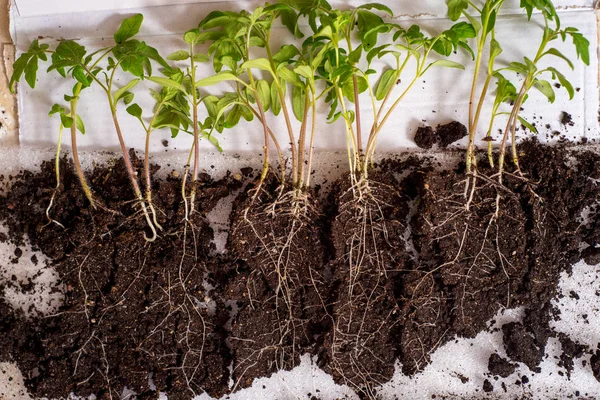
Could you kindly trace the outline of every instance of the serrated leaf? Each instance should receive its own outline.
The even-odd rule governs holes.
[[[544,53],[544,55],[552,55],[559,58],[563,59],[568,64],[571,69],[574,69],[574,66],[572,62],[563,54],[557,49],[555,48],[551,48]]]
[[[114,35],[114,41],[118,44],[122,43],[136,35],[139,31],[141,27],[143,20],[143,14],[137,14],[125,19],[121,24],[118,30]]]
[[[582,33],[571,33],[572,39],[576,49],[577,56],[583,61],[585,65],[590,65],[590,59],[589,50],[590,44],[589,40],[584,37]]]
[[[114,95],[114,102],[116,103],[124,96],[126,92],[133,88],[139,83],[140,79],[136,78],[135,78],[124,86],[116,91]]]
[[[554,90],[549,82],[545,80],[536,80],[533,86],[537,89],[545,96],[546,96],[550,103],[554,103],[555,99],[556,99]]]
[[[181,61],[186,60],[190,58],[190,54],[187,51],[183,50],[178,50],[174,52],[167,56],[167,60],[176,61]]]
[[[383,100],[396,83],[396,79],[395,78],[397,73],[396,70],[386,70],[383,74],[376,88],[375,95],[376,99],[380,101]]]
[[[35,88],[37,71],[38,69],[38,58],[36,57],[32,57],[27,64],[25,68],[25,79],[31,88]]]

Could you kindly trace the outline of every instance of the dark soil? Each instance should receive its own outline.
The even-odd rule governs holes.
[[[437,137],[432,127],[430,126],[422,126],[418,128],[414,138],[414,140],[418,147],[425,149],[431,149],[437,141]]]
[[[600,156],[588,150],[571,157],[569,148],[544,146],[530,141],[520,146],[523,179],[506,174],[503,188],[481,177],[468,211],[464,208],[464,164],[441,172],[430,160],[411,157],[383,162],[371,172],[368,184],[351,187],[346,175],[324,193],[291,191],[269,178],[255,198],[256,181],[250,181],[234,202],[226,255],[215,254],[206,214],[223,198],[241,187],[240,179],[253,179],[250,167],[216,182],[204,174],[198,188],[197,212],[185,222],[179,179],[156,180],[153,190],[163,232],[154,244],[144,241],[145,222],[136,209],[121,161],[94,169],[88,177],[103,207],[91,210],[68,163],[63,161],[62,183],[50,215],[66,229],[45,219],[54,180],[52,162],[44,165],[41,173],[23,172],[0,202],[0,220],[9,227],[8,239],[21,246],[26,234],[34,247],[49,257],[59,274],[65,299],[57,315],[27,319],[0,300],[0,359],[18,363],[32,396],[66,397],[71,390],[82,396],[118,397],[126,385],[142,398],[157,398],[150,385],[176,399],[188,399],[205,391],[214,397],[251,384],[254,379],[297,366],[301,354],[312,353],[336,381],[350,385],[364,397],[373,397],[376,386],[389,380],[398,359],[404,372],[411,375],[425,368],[433,351],[457,336],[474,338],[502,308],[525,307],[524,320],[501,327],[508,359],[493,354],[488,361],[490,376],[482,391],[504,391],[494,378],[509,376],[520,361],[536,372],[552,332],[549,326],[559,275],[582,257],[591,261],[599,259],[600,232],[597,217],[583,225],[579,216],[584,209],[593,211],[600,192],[593,180],[600,179]],[[569,374],[575,360],[591,351],[561,335],[563,354],[559,360]],[[600,381],[600,354],[592,348],[591,367]],[[481,176],[488,174],[484,154],[479,163]],[[459,135],[439,135],[441,144]],[[502,202],[496,217],[496,198],[499,193]]]
[[[165,231],[160,240],[152,244],[146,243],[143,237],[145,226],[141,216],[137,215],[130,200],[131,192],[123,166],[117,161],[113,166],[97,168],[89,178],[97,197],[106,209],[91,210],[80,190],[75,176],[63,159],[63,182],[51,212],[52,217],[67,227],[63,230],[55,224],[48,224],[44,213],[53,191],[47,189],[54,178],[52,164],[46,163],[39,174],[24,172],[1,203],[2,218],[10,230],[10,237],[18,243],[26,233],[34,246],[51,258],[64,286],[64,303],[57,315],[28,322],[23,319],[16,323],[4,305],[0,306],[0,331],[4,331],[0,354],[4,360],[14,360],[27,378],[27,387],[35,397],[65,398],[72,391],[82,396],[94,394],[100,398],[119,397],[125,386],[140,394],[157,392],[150,390],[149,373],[156,388],[170,393],[170,398],[181,399],[206,391],[214,395],[221,395],[227,390],[229,357],[222,328],[215,324],[216,315],[208,309],[213,295],[207,288],[212,282],[210,269],[206,261],[211,248],[212,232],[204,217],[219,199],[227,195],[238,183],[228,177],[216,183],[205,175],[199,184],[197,210],[188,223],[183,222],[183,209],[178,197],[181,182],[172,179],[156,182],[154,189],[157,208],[163,211],[159,217]]]
[[[464,125],[457,121],[454,121],[447,124],[439,125],[436,130],[436,135],[438,136],[439,140],[440,147],[444,148],[468,135],[467,129]]]
[[[459,140],[468,135],[468,130],[464,125],[457,121],[455,121],[442,125],[438,125],[435,131],[431,126],[423,126],[418,128],[414,138],[414,140],[418,147],[425,149],[430,149],[437,143],[442,148],[446,148],[451,144]]]
[[[488,368],[489,372],[493,375],[497,375],[503,378],[505,378],[512,374],[516,370],[517,364],[512,363],[498,355],[497,353],[493,353],[488,360]]]
[[[321,336],[330,324],[326,308],[331,273],[325,267],[325,248],[319,221],[322,217],[320,205],[313,192],[297,192],[286,187],[282,189],[273,178],[263,184],[257,195],[257,181],[248,186],[234,204],[231,216],[231,231],[228,244],[232,255],[246,264],[224,284],[224,295],[230,301],[235,301],[239,310],[234,319],[229,340],[233,359],[233,377],[236,387],[248,387],[255,378],[267,376],[282,369],[290,369],[299,364],[301,355],[312,352],[316,343],[322,341]]]

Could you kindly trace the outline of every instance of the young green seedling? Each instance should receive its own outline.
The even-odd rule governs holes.
[[[574,69],[573,62],[552,45],[553,41],[560,39],[564,41],[569,37],[571,38],[578,58],[586,65],[589,65],[589,41],[574,27],[561,28],[560,18],[551,0],[522,0],[521,5],[526,11],[528,19],[531,19],[534,10],[539,11],[544,21],[541,43],[533,58],[524,57],[523,62],[511,62],[508,67],[500,69],[499,71],[506,70],[514,72],[522,76],[523,80],[520,89],[516,94],[506,127],[504,131],[500,149],[498,171],[499,180],[501,184],[505,165],[506,144],[510,132],[512,145],[512,160],[517,170],[521,174],[516,144],[516,132],[519,121],[528,127],[520,116],[521,108],[527,98],[531,88],[537,88],[552,104],[555,100],[556,96],[552,85],[548,80],[542,79],[543,74],[558,82],[568,93],[571,100],[575,93],[573,86],[563,74],[554,67],[540,67],[541,61],[549,57],[558,58],[567,63],[570,68]],[[529,123],[529,129],[533,128]]]
[[[152,237],[145,236],[148,241],[156,240],[157,234],[156,227],[148,212],[148,208],[126,147],[117,115],[117,105],[121,99],[127,104],[133,100],[133,93],[129,91],[136,86],[141,79],[152,74],[151,60],[157,62],[166,69],[170,67],[156,50],[145,43],[132,38],[139,32],[143,19],[140,13],[124,20],[114,36],[115,44],[95,51],[89,54],[85,47],[72,40],[61,41],[53,52],[48,45],[37,46],[37,41],[32,42],[33,49],[21,56],[19,62],[15,64],[15,72],[11,81],[11,87],[24,74],[28,83],[33,86],[36,78],[38,59],[46,60],[46,53],[52,53],[51,64],[47,71],[55,70],[65,77],[67,72],[79,83],[74,87],[72,96],[65,96],[65,100],[71,103],[71,113],[76,122],[71,127],[73,133],[79,124],[76,112],[77,103],[82,89],[96,83],[105,92],[127,171],[138,203],[152,232]],[[115,74],[119,70],[132,74],[136,77],[118,90],[114,85]],[[106,67],[99,65],[104,60],[108,61]],[[90,198],[85,185],[82,181],[86,194]],[[82,180],[82,171],[77,170]],[[73,141],[76,135],[72,134]],[[74,150],[74,156],[78,153]]]
[[[289,139],[291,151],[291,182],[294,189],[300,190],[306,188],[310,181],[310,166],[312,159],[312,148],[315,130],[316,103],[318,99],[315,84],[315,72],[323,58],[311,48],[305,47],[300,51],[295,45],[284,45],[279,51],[274,52],[271,43],[272,26],[275,20],[279,18],[297,36],[301,35],[296,25],[298,14],[292,7],[286,4],[278,4],[259,7],[252,12],[229,13],[217,12],[211,13],[199,24],[201,41],[210,41],[209,54],[212,57],[216,75],[196,81],[196,87],[208,86],[224,81],[235,81],[236,91],[228,94],[219,102],[219,113],[230,107],[224,126],[229,128],[237,124],[242,116],[249,121],[255,117],[263,124],[264,148],[264,160],[260,183],[266,178],[269,166],[270,140],[274,144],[280,163],[280,180],[282,191],[285,180],[285,169],[282,150],[267,120],[266,112],[270,109],[276,117],[282,112]],[[293,129],[292,117],[286,101],[286,95],[290,86],[292,90],[292,113],[302,123],[298,131]],[[253,56],[255,49],[264,49],[265,57]],[[258,73],[265,74],[272,82],[257,78]],[[312,109],[312,122],[308,121],[308,114]],[[310,136],[308,129],[308,123],[311,123]]]
[[[468,176],[466,189],[475,185],[475,181],[471,181],[470,175],[474,172],[472,167],[476,167],[475,148],[475,140],[483,106],[494,74],[495,59],[502,53],[502,49],[495,35],[495,30],[498,13],[504,4],[504,0],[486,0],[481,8],[468,0],[447,0],[448,17],[453,21],[457,21],[463,15],[468,19],[475,34],[476,45],[474,49],[475,64],[469,99],[469,109],[468,130],[469,138],[466,157],[466,171]],[[483,59],[487,53],[487,66],[485,70],[486,76],[483,86],[478,82],[484,68]],[[493,158],[491,154],[491,137],[488,136],[489,161],[493,164]]]
[[[334,121],[340,117],[345,120],[350,170],[353,183],[366,181],[368,177],[368,169],[373,160],[378,135],[397,107],[421,77],[425,75],[430,68],[438,66],[465,69],[461,64],[445,59],[431,61],[430,57],[433,52],[447,57],[460,47],[469,48],[465,41],[475,35],[471,25],[464,23],[458,23],[448,30],[434,37],[426,37],[415,24],[407,30],[395,24],[386,23],[373,9],[392,15],[392,11],[382,4],[368,4],[346,11],[334,10],[322,0],[316,5],[302,9],[302,14],[307,15],[314,33],[312,40],[327,49],[324,66],[318,70],[328,87],[327,101],[331,102],[329,121]],[[363,141],[360,99],[359,94],[364,92],[368,94],[373,110],[373,122],[363,148]],[[415,63],[415,73],[397,97],[394,97],[394,90],[401,80],[402,73],[410,62]],[[387,56],[394,61],[392,67],[379,74],[370,66],[375,58],[381,59]],[[393,32],[394,45],[390,44],[376,45],[380,34]],[[374,74],[379,79],[376,86],[371,85],[371,78]],[[348,108],[347,102],[354,104],[354,112]],[[358,39],[358,46],[353,47],[354,39]],[[361,69],[361,61],[365,61],[366,67]]]
[[[202,39],[199,29],[195,28],[185,33],[184,40],[189,46],[187,50],[178,50],[169,55],[167,59],[173,61],[185,61],[189,63],[185,71],[175,68],[165,71],[166,77],[151,77],[148,79],[163,86],[162,93],[169,90],[173,95],[164,103],[165,107],[158,113],[156,122],[160,125],[171,129],[172,137],[176,137],[180,130],[189,133],[193,136],[193,142],[184,173],[182,187],[182,195],[185,206],[187,220],[190,213],[194,212],[199,172],[199,141],[201,137],[205,138],[220,151],[222,150],[216,137],[212,135],[214,130],[222,132],[223,128],[217,108],[219,99],[215,96],[201,96],[199,88],[194,84],[197,80],[197,64],[209,61],[209,57],[205,54],[195,52],[196,48]],[[198,109],[201,103],[205,104],[210,116],[203,122],[199,120]],[[192,171],[192,187],[190,197],[187,196],[187,179],[191,167]],[[157,102],[157,108],[161,103],[161,96],[155,92],[154,96]],[[191,127],[191,131],[187,130]]]
[[[71,133],[71,143],[74,166],[83,191],[91,206],[95,208],[97,204],[83,171],[79,160],[77,144],[77,129],[85,135],[85,128],[82,120],[76,112],[81,91],[90,85],[89,79],[85,78],[83,70],[74,66],[65,71],[65,65],[59,68],[49,68],[48,73],[54,69],[62,76],[66,77],[68,73],[77,83],[73,86],[72,95],[64,95],[64,100],[70,104],[71,111],[67,114],[58,104],[53,106],[50,114],[59,113],[61,117],[61,125],[60,129],[57,154],[59,154],[62,141],[62,130],[65,126]],[[11,91],[15,92],[15,85],[24,76],[26,81],[31,88],[35,88],[39,61],[48,61],[47,54],[51,54],[53,65],[55,60],[64,57],[72,51],[72,41],[62,41],[53,51],[48,44],[40,44],[36,38],[31,44],[27,52],[23,53],[14,63],[14,70],[9,85]],[[56,159],[56,173],[58,178],[59,159]]]

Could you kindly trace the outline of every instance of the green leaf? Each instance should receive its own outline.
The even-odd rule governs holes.
[[[167,60],[176,61],[181,61],[186,60],[190,58],[190,54],[187,51],[183,50],[179,50],[174,52],[167,56]]]
[[[589,50],[590,44],[589,40],[584,37],[582,33],[571,32],[572,39],[576,49],[577,56],[583,61],[585,65],[590,65],[590,59]]]
[[[88,87],[90,84],[90,80],[88,79],[83,67],[79,66],[77,66],[72,70],[72,75],[78,82],[82,83],[83,87]]]
[[[143,112],[140,106],[139,105],[134,103],[126,108],[127,113],[141,120]]]
[[[524,117],[518,116],[518,119],[522,125],[528,129],[535,134],[539,133],[538,132],[534,125],[533,125],[523,118]]]
[[[256,58],[258,59],[253,59],[245,62],[241,65],[240,69],[257,69],[266,71],[270,72],[274,77],[276,73],[272,70],[271,65],[268,59],[264,58]]]
[[[368,3],[358,7],[358,9],[367,9],[369,10],[374,9],[385,12],[386,13],[390,16],[393,17],[394,15],[392,10],[388,7],[382,4],[376,3]]]
[[[121,24],[118,30],[114,35],[114,41],[118,44],[122,43],[136,35],[139,31],[143,21],[143,14],[137,14],[133,16],[125,19]]]
[[[61,58],[70,60],[74,63],[81,63],[86,53],[85,47],[72,40],[68,40],[64,41],[61,41],[55,50],[56,54],[60,56]]]
[[[293,71],[298,75],[303,77],[310,81],[314,80],[315,76],[315,74],[311,67],[310,67],[306,65],[303,65],[296,67]]]
[[[125,104],[127,105],[132,102],[134,98],[134,94],[131,92],[126,92],[122,97]]]
[[[114,95],[114,102],[116,103],[124,96],[126,92],[133,88],[139,83],[140,79],[136,78],[121,88],[116,91]]]
[[[280,112],[282,107],[281,100],[279,96],[279,94],[276,81],[272,81],[270,89],[271,101],[271,109],[273,113],[276,117]],[[285,83],[281,88],[285,89]]]
[[[543,95],[547,97],[550,103],[554,103],[555,99],[556,99],[554,90],[549,82],[545,80],[536,80],[533,86],[540,91]]]
[[[257,94],[263,109],[263,111],[267,111],[270,107],[271,104],[270,85],[264,80],[260,80],[256,82],[256,92]]]
[[[294,114],[298,120],[298,121],[302,122],[304,117],[304,113],[306,104],[305,97],[305,89],[299,86],[294,86],[292,93],[292,106]]]
[[[544,53],[544,55],[552,55],[562,59],[568,64],[571,69],[574,69],[574,66],[572,62],[563,54],[557,49],[555,48],[551,48]]]
[[[201,53],[196,53],[195,55],[194,53],[193,59],[195,62],[199,62],[203,63],[204,62],[208,62],[210,59],[208,55]]]
[[[295,86],[296,87],[302,87],[303,85],[302,81],[301,81],[296,73],[284,66],[281,66],[277,71],[277,75],[286,82]]]
[[[278,65],[283,62],[291,62],[293,58],[300,54],[300,52],[296,46],[292,45],[284,45],[278,52],[274,54],[272,58],[276,65]]]
[[[31,88],[34,88],[36,83],[36,78],[38,67],[38,58],[36,57],[32,57],[25,67],[25,79]]]
[[[87,133],[85,131],[85,127],[83,122],[79,115],[76,115],[75,121],[77,130],[83,134]]]
[[[62,114],[65,112],[65,108],[60,105],[55,103],[55,104],[52,105],[51,109],[48,114],[50,116],[57,113]]]
[[[154,77],[148,77],[147,79],[151,81],[160,85],[165,88],[171,88],[180,91],[184,93],[186,92],[184,86],[180,83],[174,80],[166,78],[152,76]]]
[[[232,73],[224,71],[226,72],[221,72],[215,75],[201,79],[195,82],[195,87],[202,87],[211,86],[219,83],[225,81],[235,81],[244,85],[247,86],[247,84]]]
[[[467,9],[469,5],[468,0],[447,0],[448,13],[448,17],[453,21],[457,21],[461,16],[463,12]]]
[[[61,121],[62,125],[66,128],[71,128],[71,127],[73,123],[73,119],[70,117],[64,114],[60,114]]]
[[[221,147],[219,142],[217,138],[213,135],[210,135],[206,133],[203,131],[201,131],[200,134],[203,138],[207,139],[218,151],[222,153],[223,152],[223,148]]]
[[[556,69],[552,67],[550,67],[546,69],[551,72],[552,72],[553,76],[558,79],[560,83],[567,91],[569,95],[570,100],[574,99],[575,91],[572,85],[563,74]]]
[[[396,83],[396,74],[397,74],[396,70],[390,70],[385,71],[382,76],[376,88],[375,95],[376,99],[380,101],[384,99]]]
[[[450,60],[446,60],[442,59],[444,60],[437,60],[429,64],[427,68],[423,71],[421,75],[425,74],[426,71],[430,68],[435,66],[439,67],[450,68],[465,70],[465,66],[461,64]]]
[[[195,28],[188,31],[184,34],[184,41],[189,44],[195,45],[198,43],[198,39],[200,34],[199,28]]]

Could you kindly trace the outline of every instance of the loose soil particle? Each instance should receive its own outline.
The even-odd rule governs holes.
[[[188,399],[204,391],[216,397],[232,390],[227,384],[232,377],[235,389],[249,385],[254,378],[296,366],[302,353],[313,353],[337,381],[351,385],[365,398],[374,396],[374,387],[390,378],[397,358],[408,375],[424,369],[433,351],[456,336],[474,337],[501,308],[525,307],[524,321],[501,327],[509,361],[491,355],[489,362],[491,375],[509,376],[518,360],[536,372],[549,337],[556,335],[549,327],[560,274],[582,257],[581,242],[589,245],[583,253],[590,261],[598,257],[594,249],[600,242],[597,217],[582,225],[581,212],[594,207],[599,196],[600,156],[590,151],[579,151],[574,158],[567,147],[546,147],[530,140],[519,147],[525,180],[507,174],[503,189],[480,178],[469,211],[464,208],[464,165],[440,172],[426,159],[387,160],[371,172],[368,190],[353,193],[347,176],[334,184],[328,194],[295,193],[270,178],[253,202],[252,182],[238,197],[233,208],[227,256],[213,254],[212,232],[204,216],[242,183],[228,176],[217,183],[204,174],[199,182],[197,212],[186,222],[179,195],[180,179],[174,175],[154,183],[154,196],[164,232],[154,244],[144,242],[145,224],[132,202],[130,186],[121,161],[94,169],[88,176],[102,207],[90,209],[68,162],[61,162],[63,181],[50,214],[67,229],[48,223],[45,213],[55,180],[51,161],[44,165],[41,173],[23,172],[0,202],[0,218],[10,231],[7,239],[20,246],[27,234],[33,246],[50,258],[61,279],[65,300],[56,316],[27,320],[0,300],[0,360],[16,361],[33,396],[65,397],[71,390],[80,395],[117,396],[126,385],[145,398],[157,398],[147,382],[150,373],[155,386],[173,399]],[[562,364],[568,374],[575,359],[589,350],[560,336],[563,347]],[[589,360],[596,377],[600,380],[600,351]],[[496,194],[501,193],[500,218],[494,218]],[[480,154],[480,174],[487,174],[485,155]],[[453,125],[458,134],[446,135],[447,139],[463,137],[463,128]]]

